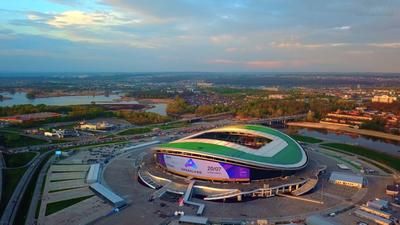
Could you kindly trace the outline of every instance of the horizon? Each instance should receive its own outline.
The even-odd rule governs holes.
[[[94,0],[76,1],[54,0],[39,0],[34,3],[19,4],[13,1],[0,3],[0,69],[5,72],[58,73],[62,72],[77,73],[131,73],[135,71],[140,73],[160,71],[171,72],[215,72],[306,73],[399,73],[400,35],[399,16],[400,2],[390,1],[369,2],[359,1],[350,2],[342,0],[328,3],[315,0],[302,2],[280,1],[273,0],[261,2],[240,0],[231,2],[197,1],[172,1],[168,4],[142,1],[116,0]]]

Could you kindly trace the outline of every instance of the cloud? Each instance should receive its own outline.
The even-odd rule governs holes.
[[[66,11],[56,15],[51,19],[47,21],[47,24],[59,28],[63,28],[69,26],[103,26],[120,25],[128,22],[118,17],[115,13],[99,12],[95,12],[91,13],[80,11]],[[135,22],[140,23],[140,20],[133,20],[129,22],[131,22]]]
[[[394,42],[390,43],[370,43],[366,45],[373,47],[386,48],[400,48],[400,42]]]
[[[238,61],[227,59],[216,59],[209,62],[213,64],[230,65],[238,65],[247,67],[253,69],[268,69],[289,68],[298,68],[306,66],[311,64],[312,63],[304,60],[256,60],[242,61],[238,60]]]
[[[356,56],[363,55],[370,55],[375,53],[375,51],[371,50],[350,50],[345,52],[350,55],[358,55]]]
[[[216,59],[211,61],[210,62],[210,63],[217,64],[237,64],[241,63],[241,62],[225,59]]]
[[[225,51],[228,52],[235,52],[239,50],[240,49],[233,47],[229,47],[231,48],[226,48]]]
[[[350,30],[351,28],[351,26],[347,25],[343,26],[335,27],[332,29],[339,30]]]
[[[253,68],[261,68],[265,69],[278,68],[283,67],[285,63],[283,61],[267,60],[259,60],[255,61],[250,61],[246,62],[246,65]]]
[[[78,0],[48,0],[54,3],[65,5],[72,6],[77,6],[79,2]]]
[[[345,46],[350,44],[346,43],[319,43],[305,44],[297,41],[291,40],[292,41],[273,42],[271,44],[272,47],[277,48],[281,48],[292,49],[296,48],[313,49],[323,48],[330,47],[340,47]]]
[[[210,41],[215,44],[222,44],[226,43],[231,42],[234,40],[234,37],[230,35],[218,35],[216,36],[212,36],[210,37]]]
[[[41,17],[35,14],[30,14],[26,17],[30,20],[40,20],[41,18]]]

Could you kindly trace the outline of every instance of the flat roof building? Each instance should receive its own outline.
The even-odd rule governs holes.
[[[331,173],[329,180],[329,182],[336,184],[348,186],[352,187],[361,188],[364,186],[364,178],[361,176],[356,175],[347,173],[337,172],[335,171]]]
[[[206,217],[194,216],[190,216],[182,215],[179,220],[179,223],[182,224],[197,224],[204,225],[208,224],[208,218]]]
[[[376,208],[370,207],[365,205],[361,205],[363,206],[360,206],[360,209],[364,211],[381,217],[386,219],[390,219],[392,216],[393,215],[389,213]]]
[[[367,206],[370,207],[377,209],[381,209],[379,210],[385,209],[389,207],[389,202],[386,200],[381,199],[377,198],[374,200],[372,200],[367,202]]]
[[[94,183],[90,185],[90,188],[94,190],[94,191],[102,196],[112,203],[114,206],[119,208],[124,206],[126,205],[126,201],[122,198],[101,184],[99,183]]]
[[[367,219],[372,221],[376,223],[376,224],[383,225],[392,225],[393,223],[394,222],[388,219],[383,218],[374,214],[370,213],[360,210],[355,210],[354,213],[357,216],[361,218]]]
[[[94,164],[90,165],[89,171],[86,178],[86,181],[89,185],[90,184],[97,182],[99,177],[100,171],[101,167],[100,169],[100,164],[98,163],[96,164]]]

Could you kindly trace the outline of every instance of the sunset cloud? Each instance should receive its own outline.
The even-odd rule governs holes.
[[[372,43],[368,44],[369,46],[383,48],[400,48],[400,42],[393,42],[391,43]]]
[[[25,2],[22,6],[20,1],[3,1],[0,7],[0,68],[29,71],[44,68],[51,68],[56,71],[80,70],[101,71],[263,71],[379,71],[399,72],[400,36],[398,11],[400,11],[400,1],[389,1],[384,4],[378,1],[367,2],[338,0],[331,4],[323,4],[318,0],[309,0],[306,5],[301,1],[190,1],[140,0],[37,0]]]
[[[90,13],[79,11],[68,11],[55,15],[52,19],[47,21],[47,24],[58,28],[62,28],[68,26],[103,26],[120,25],[126,23],[126,21],[119,19],[114,13],[96,12]],[[134,20],[134,22],[140,23],[140,20]]]

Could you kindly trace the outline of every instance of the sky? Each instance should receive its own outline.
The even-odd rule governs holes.
[[[168,71],[265,72],[400,72],[400,0],[275,0],[132,0],[0,0],[0,71],[31,72],[160,72]]]

